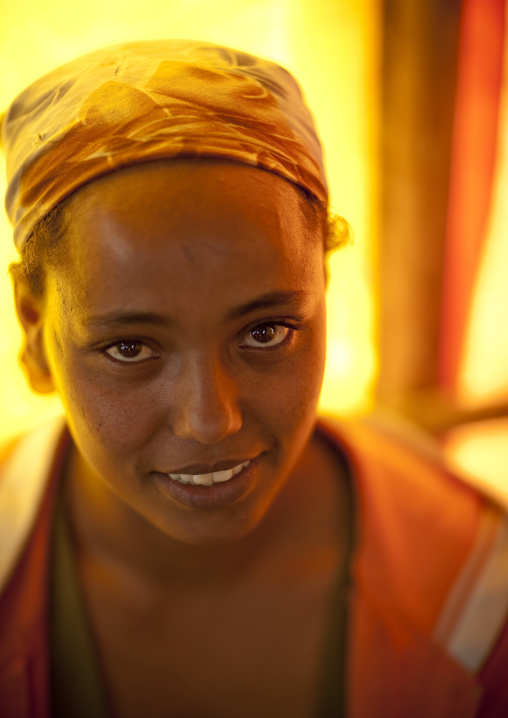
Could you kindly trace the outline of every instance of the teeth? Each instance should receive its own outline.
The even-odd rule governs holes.
[[[216,483],[220,483],[228,481],[239,473],[251,463],[249,460],[230,469],[211,473],[193,475],[187,474],[169,474],[170,478],[185,484],[192,484],[197,485],[210,486]]]
[[[200,485],[204,485],[208,486],[213,484],[213,476],[212,472],[207,474],[200,474],[191,476],[193,483]]]
[[[232,478],[234,474],[232,469],[229,470],[219,471],[209,475],[213,477],[213,483],[219,483],[227,481]]]

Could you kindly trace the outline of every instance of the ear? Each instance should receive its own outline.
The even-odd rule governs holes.
[[[15,300],[17,314],[25,334],[25,345],[21,353],[20,358],[31,386],[37,393],[52,393],[55,389],[46,353],[44,335],[44,297],[35,296],[27,285],[21,281],[17,281],[14,288]]]

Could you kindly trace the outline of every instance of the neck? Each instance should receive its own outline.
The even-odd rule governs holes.
[[[283,565],[285,573],[309,571],[309,558],[313,557],[316,569],[321,570],[328,560],[336,560],[336,551],[327,551],[326,547],[344,546],[343,531],[346,522],[344,486],[336,461],[323,447],[321,440],[312,439],[268,512],[259,525],[243,538],[220,545],[190,545],[174,539],[152,524],[123,501],[101,480],[93,475],[76,448],[71,451],[66,473],[66,502],[78,553],[88,559],[134,573],[151,583],[162,586],[175,583],[200,585],[229,582],[254,572],[261,564],[266,571],[267,560],[278,572]],[[315,560],[317,553],[321,560]]]

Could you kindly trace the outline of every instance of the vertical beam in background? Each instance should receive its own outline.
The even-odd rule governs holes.
[[[415,414],[415,398],[437,385],[442,270],[448,194],[448,185],[456,78],[458,35],[461,0],[383,0],[384,27],[382,79],[380,213],[379,273],[380,291],[380,369],[377,392],[379,402]]]
[[[457,82],[456,111],[450,181],[448,224],[444,270],[440,370],[440,383],[451,396],[455,393],[479,265],[486,238],[487,227],[491,210],[491,198],[496,164],[499,112],[502,87],[506,0],[464,0],[460,36],[460,64]],[[504,319],[501,310],[500,321]]]

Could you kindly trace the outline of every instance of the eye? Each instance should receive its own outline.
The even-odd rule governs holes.
[[[264,323],[255,326],[248,331],[242,342],[242,346],[257,348],[267,347],[268,348],[274,347],[283,343],[293,331],[291,328],[282,324],[272,323]]]
[[[134,340],[126,340],[117,343],[107,348],[105,352],[110,357],[117,361],[128,363],[136,363],[159,355],[150,347],[142,342]]]

